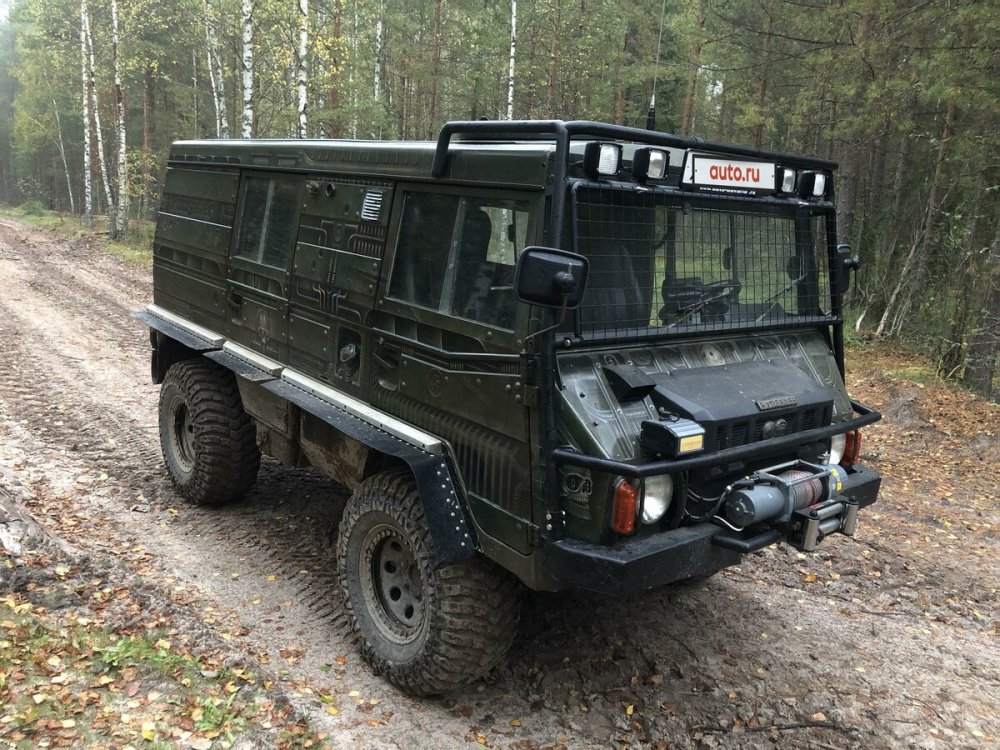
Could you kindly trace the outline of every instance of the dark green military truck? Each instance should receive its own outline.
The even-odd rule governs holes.
[[[876,501],[880,478],[859,463],[860,429],[880,416],[848,397],[843,380],[842,303],[856,259],[836,239],[832,162],[590,122],[449,122],[436,143],[323,141],[189,141],[172,145],[155,239],[154,303],[138,315],[151,329],[153,380],[161,384],[160,432],[167,468],[180,493],[195,504],[235,501],[252,487],[262,452],[292,466],[311,466],[352,490],[337,536],[338,574],[365,657],[390,680],[413,693],[438,693],[484,674],[505,654],[517,627],[519,587],[630,593],[738,564],[743,555],[782,540],[810,552],[831,532],[854,533],[859,508]]]

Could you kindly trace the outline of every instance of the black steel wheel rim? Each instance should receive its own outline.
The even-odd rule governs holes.
[[[383,636],[397,644],[406,644],[416,639],[422,628],[424,617],[423,594],[423,580],[415,554],[409,541],[398,528],[387,524],[378,524],[367,533],[363,543],[362,586],[368,610]]]
[[[195,462],[195,448],[194,427],[186,402],[179,396],[175,396],[170,403],[168,432],[172,451],[180,467],[186,474],[193,470]]]

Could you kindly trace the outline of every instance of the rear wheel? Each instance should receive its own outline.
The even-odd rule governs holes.
[[[161,388],[159,404],[159,429],[161,446],[168,472],[179,493],[192,503],[203,505],[220,505],[240,498],[250,489],[258,472],[260,460],[253,423],[244,410],[235,378],[232,373],[206,359],[198,358],[175,363],[168,369]]]
[[[506,654],[515,634],[519,616],[520,584],[511,574],[481,556],[444,566],[435,566],[432,541],[416,487],[408,472],[384,472],[367,480],[349,502],[341,522],[338,537],[338,566],[342,589],[363,654],[376,671],[401,688],[413,694],[439,694],[468,683],[486,674]]]

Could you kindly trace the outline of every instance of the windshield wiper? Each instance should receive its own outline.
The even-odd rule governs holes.
[[[770,303],[770,306],[760,315],[755,319],[755,323],[761,322],[778,304],[778,299],[788,292],[796,285],[805,280],[810,275],[806,272],[794,279],[772,296],[764,300],[764,304]]]

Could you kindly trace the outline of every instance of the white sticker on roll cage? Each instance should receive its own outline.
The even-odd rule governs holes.
[[[688,152],[685,162],[683,181],[695,187],[761,192],[774,192],[776,185],[776,164],[769,162],[730,159],[711,155]]]

